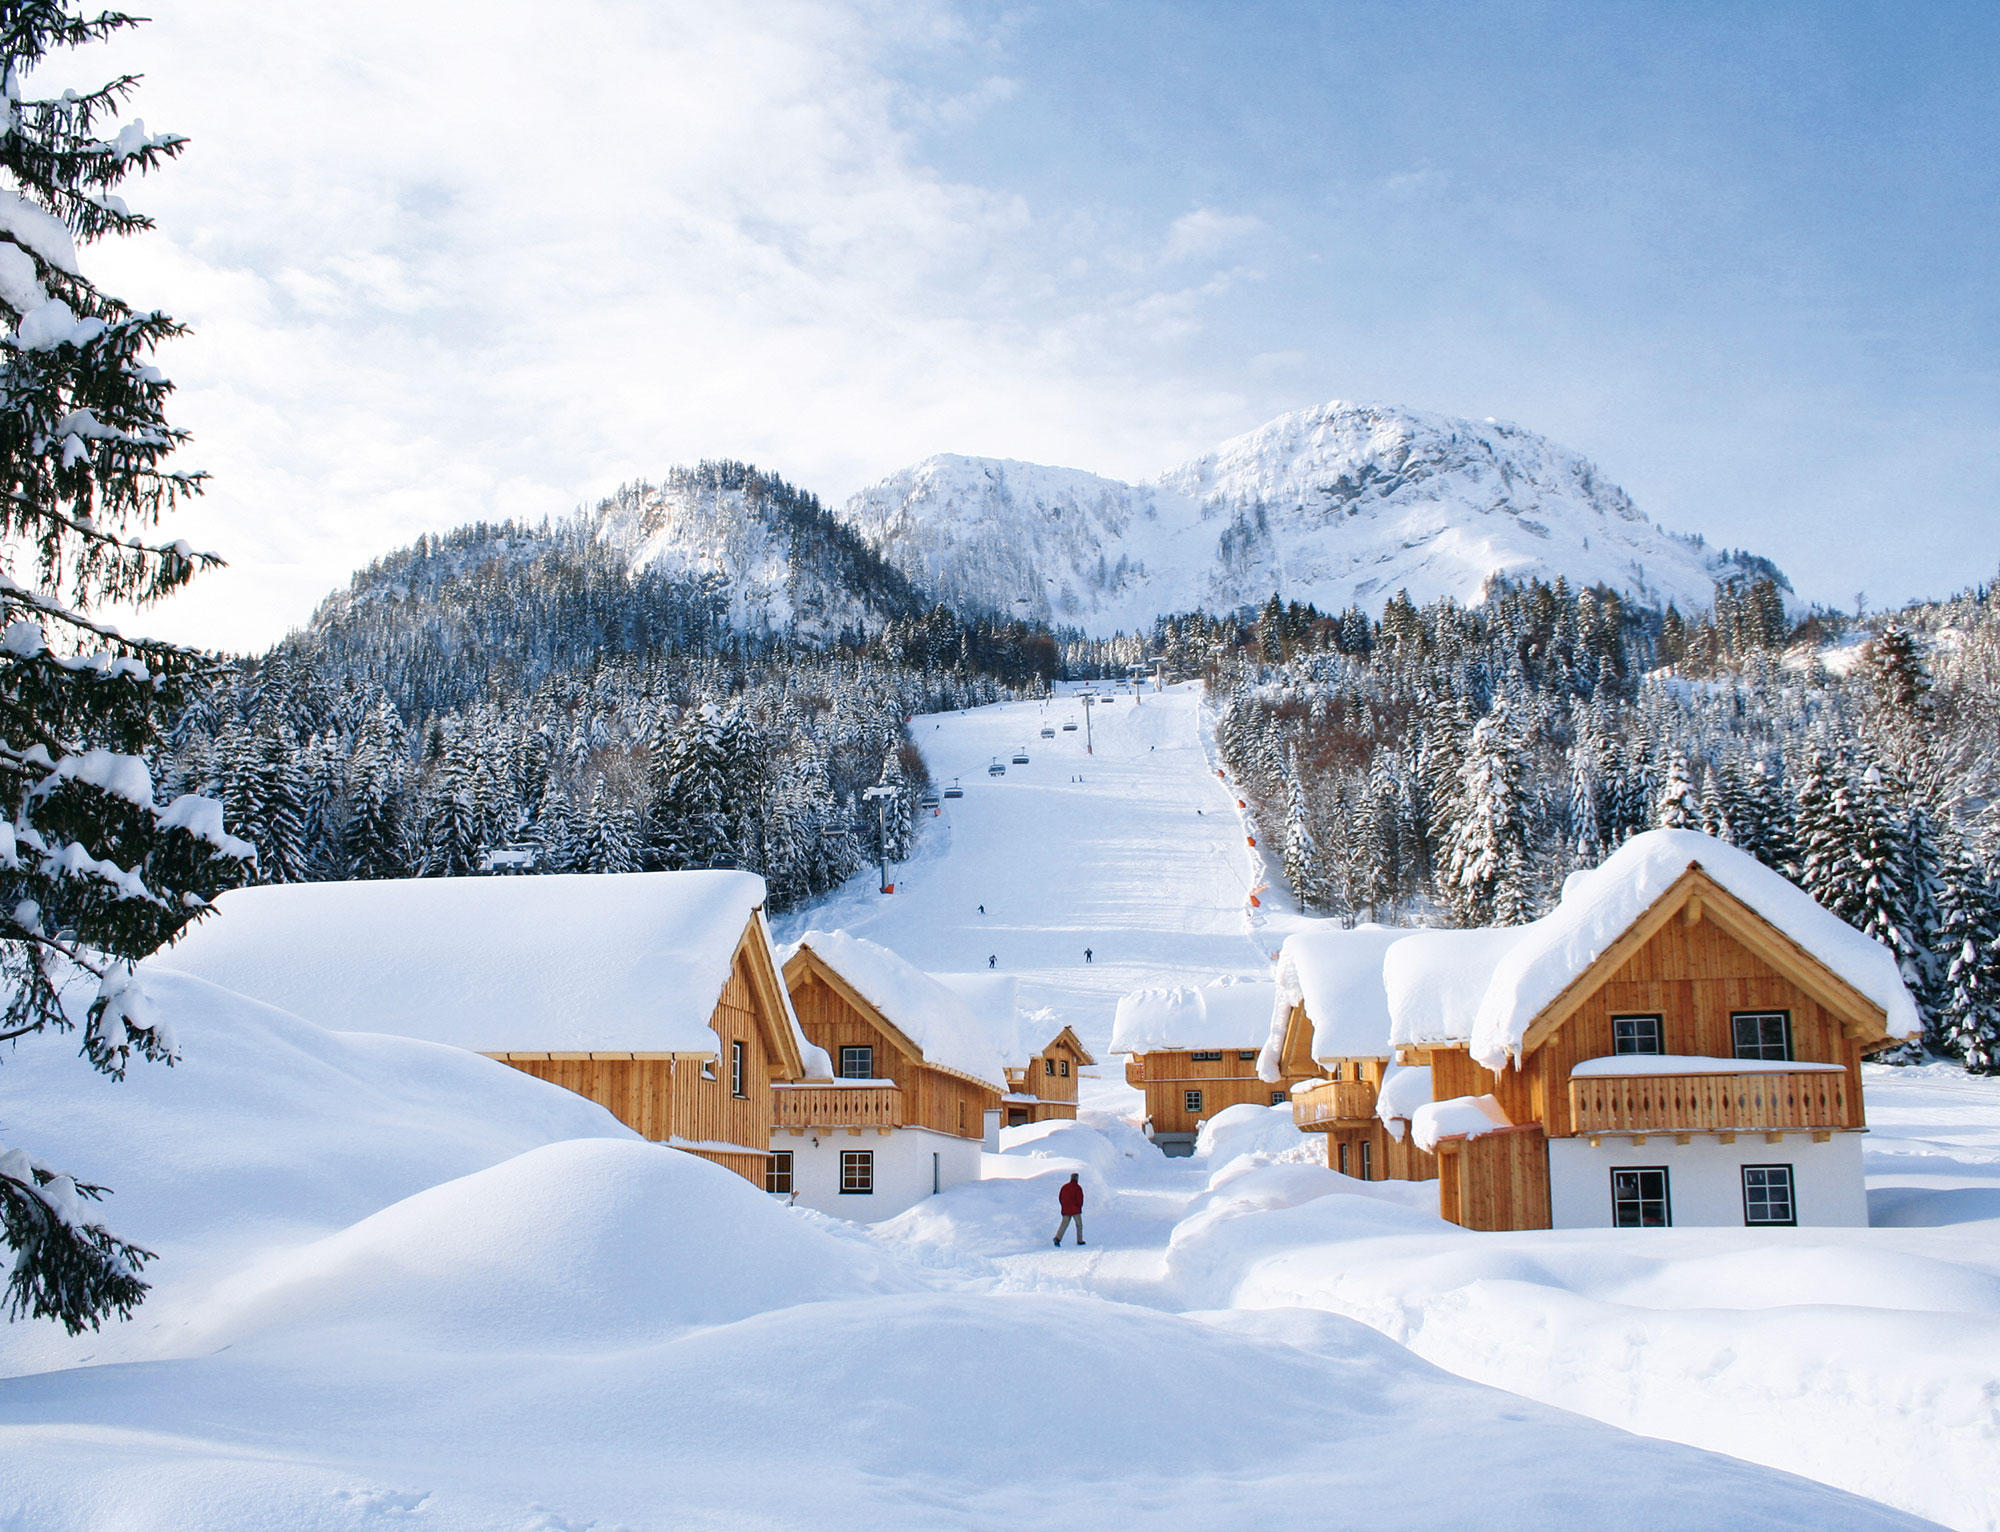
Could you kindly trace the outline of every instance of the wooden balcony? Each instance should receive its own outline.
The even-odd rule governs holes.
[[[1145,1061],[1143,1055],[1133,1055],[1128,1057],[1125,1067],[1125,1078],[1128,1085],[1142,1088],[1146,1083]]]
[[[892,1128],[903,1124],[903,1090],[893,1085],[843,1085],[781,1084],[773,1087],[775,1127],[783,1129]]]
[[[1571,1079],[1568,1086],[1573,1130],[1577,1135],[1809,1130],[1822,1132],[1849,1126],[1848,1074],[1840,1069],[1713,1074],[1598,1076]]]
[[[1310,1088],[1294,1092],[1291,1098],[1295,1126],[1304,1131],[1330,1131],[1363,1127],[1373,1121],[1376,1107],[1376,1087],[1368,1081],[1315,1081]]]

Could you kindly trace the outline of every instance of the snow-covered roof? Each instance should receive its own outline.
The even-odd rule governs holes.
[[[1889,1037],[1912,1037],[1921,1029],[1916,1009],[1889,950],[1833,915],[1795,885],[1737,848],[1696,831],[1658,829],[1631,838],[1597,868],[1570,876],[1555,910],[1529,925],[1486,932],[1423,933],[1393,945],[1384,961],[1395,1043],[1465,1042],[1477,1062],[1495,1070],[1518,1058],[1532,1021],[1618,940],[1691,867],[1696,867],[1885,1014]]]
[[[978,1019],[987,1036],[1009,1069],[1023,1069],[1042,1040],[1033,1037],[1018,1009],[1018,982],[1013,975],[994,972],[948,972],[929,975],[956,995]]]
[[[1349,929],[1330,924],[1294,933],[1285,940],[1279,955],[1275,1003],[1266,1051],[1271,1067],[1269,1077],[1275,1079],[1286,1023],[1292,1006],[1302,1001],[1312,1026],[1311,1056],[1316,1059],[1390,1056],[1390,1017],[1383,977],[1383,958],[1390,945],[1410,934],[1409,929],[1365,924]]]
[[[919,1049],[926,1063],[974,1078],[1004,1092],[1007,1087],[1002,1053],[979,1014],[958,993],[887,948],[843,931],[809,931],[781,951],[781,961],[788,962],[799,949],[808,948]]]
[[[762,878],[735,870],[607,875],[414,879],[258,886],[222,894],[212,915],[148,964],[187,973],[337,1030],[390,1033],[486,1052],[566,1051],[716,1053],[720,1042],[709,1023],[743,933],[766,896]]]
[[[1227,976],[1209,984],[1140,989],[1123,996],[1117,1004],[1110,1052],[1132,1054],[1163,1050],[1223,1048],[1260,1048],[1269,1036],[1277,992],[1275,982]]]

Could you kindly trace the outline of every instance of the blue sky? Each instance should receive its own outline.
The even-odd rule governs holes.
[[[773,0],[449,8],[338,0],[310,9],[188,0],[120,51],[150,76],[139,110],[197,139],[191,156],[136,194],[161,231],[96,259],[113,289],[191,320],[199,333],[167,359],[217,489],[191,526],[235,565],[153,623],[216,643],[259,645],[296,623],[357,564],[417,534],[480,516],[552,514],[697,456],[746,456],[834,499],[931,451],[994,453],[1142,478],[1284,410],[1339,397],[1515,420],[1589,454],[1661,522],[1772,555],[1808,596],[1839,603],[1944,593],[2000,568],[1998,8],[1990,4],[1137,4],[953,5],[941,0]]]

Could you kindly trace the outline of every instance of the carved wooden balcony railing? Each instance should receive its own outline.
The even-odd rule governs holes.
[[[1849,1123],[1848,1075],[1839,1069],[1732,1073],[1604,1075],[1570,1079],[1569,1093],[1573,1130],[1576,1134],[1820,1130],[1845,1128]]]
[[[1291,1099],[1295,1125],[1303,1131],[1327,1131],[1365,1126],[1374,1119],[1376,1104],[1376,1087],[1368,1081],[1317,1081],[1308,1088],[1294,1092]]]
[[[782,1128],[891,1128],[903,1123],[903,1092],[899,1087],[887,1085],[833,1085],[785,1084],[774,1086],[775,1126]]]

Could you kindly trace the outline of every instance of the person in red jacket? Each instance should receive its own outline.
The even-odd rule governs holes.
[[[1053,1244],[1059,1248],[1065,1234],[1074,1221],[1076,1232],[1076,1244],[1080,1247],[1084,1245],[1082,1217],[1084,1202],[1084,1192],[1077,1174],[1072,1174],[1069,1179],[1059,1190],[1059,1207],[1062,1217]]]

